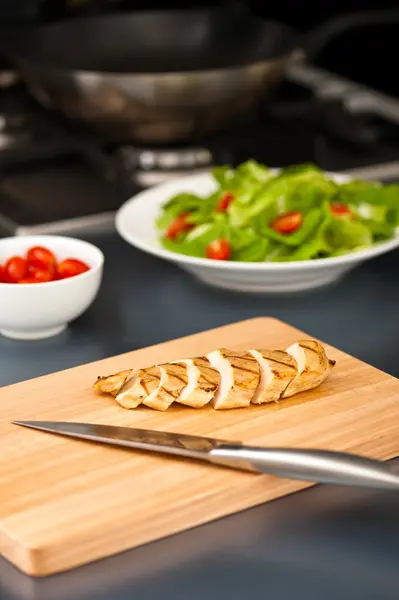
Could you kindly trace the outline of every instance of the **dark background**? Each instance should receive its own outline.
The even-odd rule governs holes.
[[[0,17],[3,21],[8,20],[28,18],[37,18],[38,15],[55,18],[62,16],[123,9],[128,10],[175,8],[186,8],[190,7],[228,4],[229,0],[223,2],[192,0],[181,1],[163,0],[0,0]],[[388,1],[342,0],[331,2],[287,0],[246,0],[245,3],[258,13],[268,17],[275,18],[297,26],[302,29],[307,29],[334,15],[341,13],[363,10],[390,8],[399,8],[399,3],[394,0]]]
[[[369,10],[379,11],[390,8],[397,8],[397,22],[383,26],[370,26],[353,30],[338,37],[315,59],[316,64],[395,96],[399,96],[399,84],[396,72],[396,60],[398,55],[399,11],[399,0],[376,0],[372,1],[360,0],[337,0],[333,2],[286,0],[246,0],[246,4],[253,10],[264,17],[280,20],[303,32],[307,32],[331,17],[341,14]],[[33,23],[39,21],[57,20],[76,16],[124,10],[148,10],[174,8],[191,8],[233,3],[235,0],[224,0],[224,2],[215,2],[196,0],[27,0],[0,0],[0,26],[23,21]]]

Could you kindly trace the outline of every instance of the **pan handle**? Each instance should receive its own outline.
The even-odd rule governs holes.
[[[308,60],[312,62],[329,43],[335,38],[351,30],[369,26],[378,26],[399,23],[399,9],[386,9],[382,10],[360,11],[356,13],[350,13],[336,16],[328,20],[305,34],[301,46]]]

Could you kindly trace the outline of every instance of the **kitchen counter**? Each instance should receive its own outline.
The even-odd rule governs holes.
[[[224,600],[269,598],[280,600],[305,597],[309,600],[396,600],[399,596],[399,500],[395,493],[348,490],[320,486],[113,557],[47,579],[30,579],[0,558],[0,596],[2,600],[95,600],[125,600],[135,598],[142,600]],[[0,338],[0,385],[5,385],[236,321],[258,316],[275,316],[399,378],[399,250],[362,265],[333,287],[305,294],[269,297],[239,294],[204,287],[178,268],[135,250],[112,234],[90,238],[105,252],[106,261],[103,285],[93,306],[60,336],[37,342],[21,342]]]

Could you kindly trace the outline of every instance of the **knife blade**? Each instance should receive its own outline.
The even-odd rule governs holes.
[[[334,485],[390,489],[399,491],[399,478],[390,465],[380,461],[348,453],[323,450],[283,448],[267,448],[244,445],[240,442],[231,442],[213,438],[184,434],[98,424],[46,421],[13,421],[14,424],[46,432],[89,441],[147,451],[174,455],[203,461],[222,466],[258,473],[265,473],[280,477]]]

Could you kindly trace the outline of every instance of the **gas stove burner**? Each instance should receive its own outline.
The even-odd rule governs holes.
[[[0,89],[6,90],[11,88],[19,84],[21,80],[19,74],[15,71],[10,69],[6,69],[0,68]]]
[[[25,117],[21,114],[16,114],[12,115],[5,113],[4,114],[0,112],[0,151],[6,150],[29,140],[31,136],[31,132],[29,130],[29,125]]]
[[[161,149],[157,148],[142,148],[131,146],[120,146],[116,152],[117,158],[121,161],[123,166],[131,175],[133,179],[138,185],[145,186],[155,185],[162,182],[179,176],[192,174],[202,172],[209,169],[212,165],[213,159],[212,154],[209,149],[198,147],[189,147]]]

